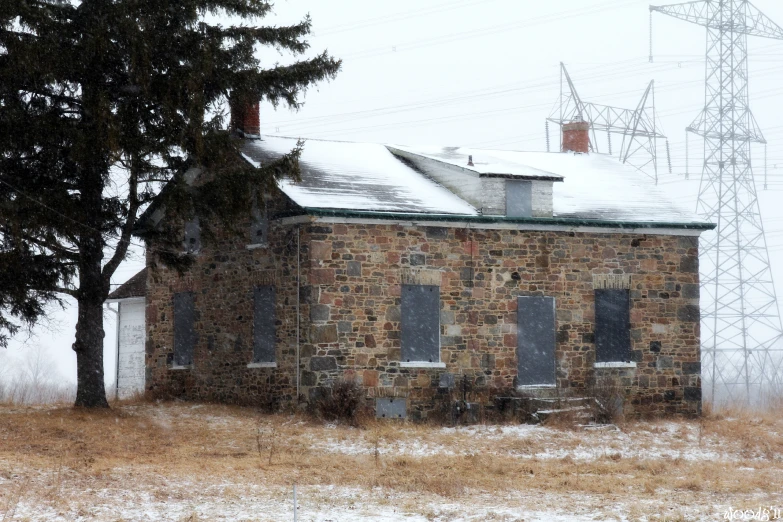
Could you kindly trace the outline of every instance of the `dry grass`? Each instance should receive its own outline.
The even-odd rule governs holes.
[[[713,414],[700,421],[669,421],[626,423],[622,430],[580,431],[542,427],[487,426],[459,429],[370,421],[362,429],[325,425],[300,416],[264,415],[247,408],[175,403],[154,404],[120,402],[110,411],[98,412],[48,407],[0,407],[0,511],[1,521],[15,519],[46,520],[53,513],[64,514],[62,519],[129,520],[133,515],[100,511],[108,491],[165,506],[227,503],[241,507],[250,498],[267,500],[271,506],[286,506],[286,493],[295,482],[308,502],[350,511],[361,506],[419,514],[422,520],[453,520],[444,505],[462,505],[457,513],[476,511],[477,520],[511,520],[531,510],[620,513],[630,520],[705,520],[727,507],[783,504],[783,417],[773,414],[758,419]],[[221,518],[207,513],[182,512],[178,521]],[[278,520],[255,515],[250,520]]]
[[[56,404],[63,405],[71,403],[75,400],[76,392],[75,385],[57,382],[41,384],[36,384],[23,377],[18,376],[12,379],[0,380],[0,404],[11,405],[29,405]]]

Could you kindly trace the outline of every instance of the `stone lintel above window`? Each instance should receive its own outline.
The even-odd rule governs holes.
[[[253,362],[255,363],[251,363],[247,364],[247,368],[253,369],[254,368],[277,368],[277,363],[275,362]]]
[[[593,364],[594,368],[637,368],[637,363],[632,361],[628,362],[621,362],[597,362]]]
[[[400,362],[400,368],[434,368],[445,369],[447,365],[443,362],[434,362],[416,361],[406,362],[402,361],[404,362]]]

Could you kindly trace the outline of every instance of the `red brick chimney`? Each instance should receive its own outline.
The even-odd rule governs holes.
[[[260,137],[260,124],[259,103],[244,103],[232,101],[230,106],[231,108],[231,117],[230,128],[231,132],[235,132],[239,135],[245,137]]]
[[[589,122],[575,121],[563,125],[562,130],[562,152],[572,152],[589,153]]]

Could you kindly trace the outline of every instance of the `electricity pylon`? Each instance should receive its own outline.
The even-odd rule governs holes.
[[[559,104],[547,118],[547,148],[549,152],[549,122],[559,125],[575,121],[584,121],[590,124],[590,139],[589,146],[591,151],[598,152],[599,145],[596,136],[596,130],[607,133],[608,154],[612,154],[612,134],[623,135],[620,153],[620,161],[633,166],[657,181],[658,170],[657,151],[657,139],[667,139],[656,128],[654,92],[654,81],[650,82],[635,110],[620,108],[583,101],[579,95],[575,86],[563,63],[561,63],[561,90]],[[568,94],[564,89],[566,84],[568,88]],[[668,160],[670,172],[671,162]]]
[[[783,40],[783,30],[746,0],[703,0],[679,4],[650,7],[650,13],[657,12],[707,28],[705,102],[703,109],[687,130],[704,138],[704,160],[696,213],[717,225],[715,232],[703,234],[700,259],[702,316],[702,374],[710,386],[712,399],[716,400],[716,389],[720,399],[757,401],[767,392],[779,392],[781,384],[781,324],[752,169],[751,142],[767,144],[749,107],[747,35]]]

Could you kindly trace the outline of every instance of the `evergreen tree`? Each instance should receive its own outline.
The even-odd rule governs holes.
[[[290,64],[263,68],[254,54],[260,46],[270,46],[300,56],[308,50],[309,16],[296,26],[258,27],[257,22],[270,12],[271,4],[264,0],[3,0],[0,4],[0,346],[23,325],[32,326],[45,316],[46,304],[62,303],[63,296],[72,296],[79,306],[74,347],[77,357],[77,406],[107,407],[103,370],[103,303],[109,292],[110,278],[126,256],[133,232],[138,233],[139,214],[153,201],[166,208],[167,220],[199,214],[202,224],[215,226],[234,223],[238,216],[247,216],[257,187],[270,186],[282,172],[296,173],[298,150],[259,171],[241,162],[237,142],[225,129],[226,100],[245,105],[263,99],[297,108],[305,88],[337,74],[341,63],[325,53]],[[188,257],[181,255],[182,233],[172,226],[146,231],[146,238],[168,246],[165,262],[178,266],[187,266]],[[214,174],[207,183],[194,187],[185,182],[185,173],[194,168]],[[206,21],[207,15],[224,15],[242,23],[226,26]]]

